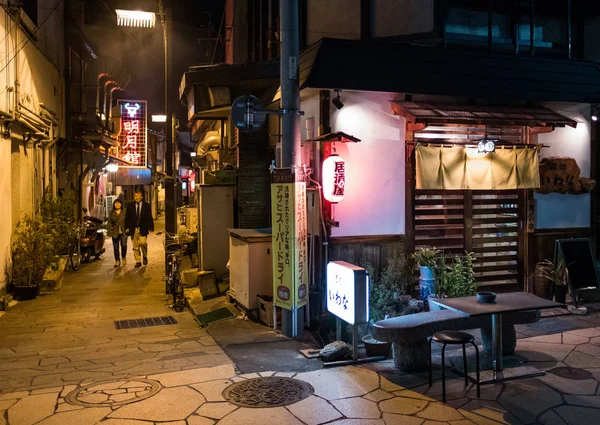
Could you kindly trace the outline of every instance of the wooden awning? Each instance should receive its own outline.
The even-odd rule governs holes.
[[[392,102],[392,109],[395,115],[403,116],[409,124],[456,124],[489,125],[524,126],[533,127],[560,127],[569,126],[574,128],[578,125],[576,121],[561,115],[547,108],[533,108],[460,104],[437,104],[406,102]]]

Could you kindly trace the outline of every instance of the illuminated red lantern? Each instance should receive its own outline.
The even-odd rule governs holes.
[[[332,203],[340,202],[344,198],[346,181],[345,174],[345,160],[336,154],[333,154],[324,160],[322,168],[323,185],[323,195],[326,200]]]

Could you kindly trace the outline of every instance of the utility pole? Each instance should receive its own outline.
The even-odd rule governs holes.
[[[163,0],[159,0],[159,11],[163,30],[164,52],[164,77],[165,95],[164,104],[165,114],[167,118],[165,136],[166,149],[164,161],[165,176],[165,229],[167,233],[175,234],[176,230],[176,212],[175,189],[174,153],[172,125],[173,126],[169,97],[171,94],[170,80],[171,70],[171,38],[172,25],[170,13],[170,9],[164,7]]]
[[[282,112],[282,128],[281,167],[286,168],[291,168],[297,182],[303,180],[301,165],[301,151],[299,79],[298,61],[299,57],[299,0],[280,0],[282,46],[280,64],[281,106]],[[282,309],[282,330],[286,336],[296,336],[302,320],[298,321],[298,310],[294,305],[291,310]],[[293,241],[297,238],[297,234],[293,234]]]

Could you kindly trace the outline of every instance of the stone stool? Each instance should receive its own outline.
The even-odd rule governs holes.
[[[475,347],[476,353],[476,374],[477,396],[479,399],[480,395],[480,376],[479,353],[478,347],[474,342],[474,338],[471,334],[459,331],[442,331],[434,334],[429,341],[429,387],[432,386],[432,341],[442,344],[442,352],[441,356],[442,370],[442,401],[446,403],[445,370],[445,351],[446,345],[462,345],[464,374],[465,378],[465,386],[468,385],[467,361],[465,344],[470,343]]]

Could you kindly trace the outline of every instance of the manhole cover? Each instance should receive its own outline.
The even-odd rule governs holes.
[[[583,369],[567,367],[559,367],[553,369],[547,372],[566,379],[576,380],[580,380],[593,379],[593,375],[588,371]]]
[[[88,407],[114,407],[135,402],[151,397],[160,391],[161,387],[158,382],[146,379],[137,378],[128,380],[128,379],[97,382],[78,388],[69,393],[65,398],[66,402],[72,405]]]
[[[309,384],[303,381],[290,378],[280,377],[261,377],[247,380],[235,383],[227,387],[223,392],[223,397],[231,403],[239,406],[255,408],[284,406],[298,402],[312,395],[314,391],[313,387]]]

